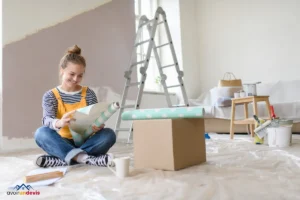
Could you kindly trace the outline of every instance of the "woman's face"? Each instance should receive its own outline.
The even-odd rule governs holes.
[[[67,66],[65,69],[61,69],[60,74],[61,72],[62,81],[62,85],[69,88],[74,88],[81,83],[85,71],[85,67],[83,65],[77,64],[70,62],[69,63],[68,61]]]

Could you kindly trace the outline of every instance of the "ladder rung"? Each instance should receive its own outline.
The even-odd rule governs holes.
[[[143,41],[134,45],[136,47],[143,44],[148,42],[152,40],[150,39]]]
[[[180,87],[182,85],[178,84],[180,85],[167,86],[167,88],[169,88]]]
[[[165,22],[163,21],[159,22],[156,24],[159,25]]]
[[[162,66],[161,68],[165,68],[173,66],[175,66],[175,64],[171,64],[171,65]]]
[[[181,105],[172,105],[172,107],[186,107],[188,105],[184,104],[179,104]]]
[[[123,105],[125,106],[121,106],[121,108],[135,108],[135,105]]]
[[[145,60],[143,60],[132,64],[131,67],[141,64],[145,62]]]
[[[168,43],[166,43],[155,47],[157,48],[155,49],[160,48],[164,46],[168,45],[172,42]]]
[[[117,128],[116,131],[130,131],[130,128]]]
[[[126,87],[136,86],[140,84],[142,82],[133,82],[135,83],[131,83]]]

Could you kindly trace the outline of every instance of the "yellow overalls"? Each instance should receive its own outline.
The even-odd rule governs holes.
[[[87,87],[82,87],[81,97],[81,101],[73,104],[67,104],[62,101],[61,97],[57,88],[52,89],[52,91],[54,94],[57,100],[58,104],[56,117],[57,119],[61,119],[64,114],[73,110],[74,110],[87,106],[86,99],[86,95]],[[71,136],[70,130],[68,126],[64,126],[66,127],[61,128],[59,132],[60,136],[65,138],[72,139],[72,134]]]

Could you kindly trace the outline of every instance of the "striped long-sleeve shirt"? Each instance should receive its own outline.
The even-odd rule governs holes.
[[[56,123],[57,119],[56,119],[58,104],[57,100],[52,91],[53,90],[48,90],[43,96],[42,106],[43,108],[43,115],[42,124],[52,129],[57,130],[54,125]],[[81,90],[76,92],[68,92],[64,91],[59,87],[57,87],[58,90],[63,102],[69,104],[73,104],[81,101]],[[86,94],[86,101],[87,105],[91,105],[97,103],[97,99],[96,95],[93,90],[92,90],[88,88]]]

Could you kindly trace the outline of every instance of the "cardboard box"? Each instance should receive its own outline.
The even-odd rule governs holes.
[[[168,170],[177,170],[202,163],[206,161],[206,154],[204,130],[204,119],[200,118],[196,118],[194,119],[172,119],[150,120],[135,120],[133,124],[134,159],[134,164],[135,168],[150,168]]]

